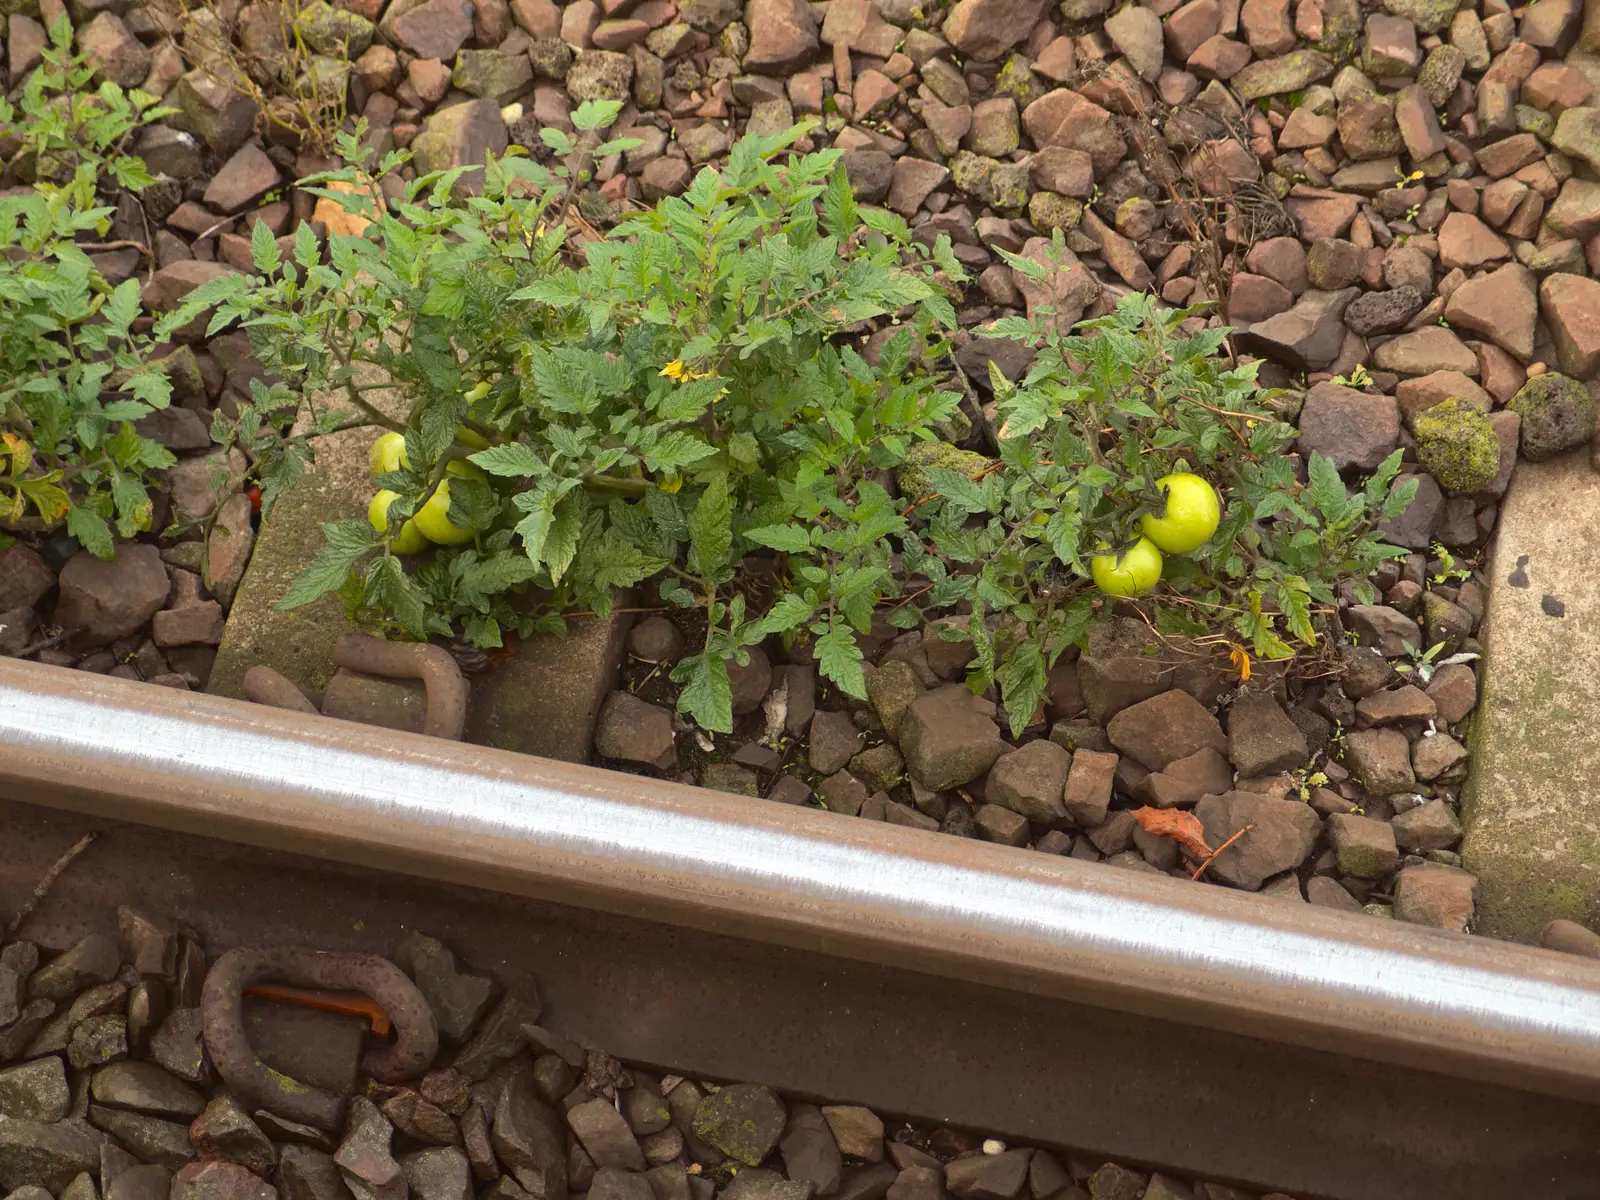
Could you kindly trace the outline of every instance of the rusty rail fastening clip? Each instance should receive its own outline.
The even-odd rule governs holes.
[[[300,987],[362,992],[378,1003],[396,1028],[396,1042],[369,1050],[362,1062],[363,1071],[381,1083],[397,1083],[422,1074],[432,1062],[439,1046],[436,1019],[417,986],[394,963],[376,955],[330,952],[302,946],[241,946],[221,955],[207,974],[201,997],[202,1032],[206,1048],[220,1076],[243,1103],[319,1129],[337,1131],[343,1127],[347,1097],[294,1080],[261,1062],[248,1042],[243,1017],[243,991],[249,984],[267,979]]]
[[[427,693],[427,712],[422,731],[424,735],[460,741],[464,733],[470,688],[453,656],[444,648],[425,643],[392,642],[359,634],[347,634],[340,638],[333,651],[334,663],[347,670],[392,678],[421,680]],[[272,667],[256,666],[248,669],[241,684],[249,700],[285,709],[315,714],[319,711],[297,686]]]

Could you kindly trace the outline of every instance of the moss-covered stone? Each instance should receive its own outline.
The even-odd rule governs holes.
[[[1075,228],[1081,223],[1084,206],[1078,200],[1051,192],[1037,192],[1028,201],[1028,213],[1030,221],[1041,232],[1049,233],[1058,228],[1065,230]]]
[[[1431,51],[1417,74],[1417,81],[1436,108],[1444,107],[1457,88],[1467,63],[1467,56],[1464,51],[1454,45],[1444,44]]]
[[[1514,116],[1518,131],[1532,133],[1542,141],[1549,142],[1553,136],[1556,125],[1556,118],[1547,112],[1525,104],[1517,104],[1514,108]]]
[[[989,200],[992,206],[1008,213],[1020,212],[1028,202],[1031,186],[1031,171],[1027,163],[997,163],[989,177]]]
[[[763,1085],[738,1084],[722,1088],[701,1100],[694,1114],[692,1126],[695,1135],[727,1156],[751,1167],[758,1166],[774,1148],[783,1131],[787,1119],[783,1105],[771,1089]]]
[[[991,465],[992,460],[978,453],[963,450],[944,442],[919,442],[908,451],[905,462],[896,470],[896,481],[902,497],[917,500],[933,492],[932,483],[925,469],[930,467],[950,469],[971,476]]]
[[[1021,54],[1013,53],[1002,67],[995,80],[995,94],[1013,96],[1020,110],[1041,97],[1049,90],[1042,80],[1032,72],[1030,61]]]
[[[1541,461],[1590,441],[1596,432],[1596,411],[1594,402],[1583,384],[1563,374],[1547,371],[1528,380],[1507,405],[1521,419],[1521,455],[1532,461]]]
[[[1384,0],[1383,7],[1391,14],[1409,19],[1420,34],[1440,33],[1449,26],[1460,5],[1459,0]]]
[[[982,196],[987,193],[989,177],[995,167],[999,165],[996,160],[962,150],[950,162],[951,180],[959,191],[972,196]]]
[[[700,779],[700,787],[759,799],[758,779],[754,772],[733,763],[716,762],[705,764]]]
[[[531,84],[534,72],[529,58],[526,54],[509,55],[497,50],[474,50],[464,49],[457,56],[452,78],[453,85],[473,96],[492,99],[503,104]]]
[[[1452,397],[1416,415],[1414,420],[1419,460],[1441,486],[1450,491],[1469,493],[1482,491],[1494,480],[1499,468],[1500,452],[1498,438],[1486,415],[1468,400]]]
[[[1261,60],[1249,64],[1230,80],[1242,100],[1248,102],[1268,96],[1285,94],[1302,90],[1311,84],[1330,77],[1335,71],[1335,61],[1327,55],[1315,50],[1301,50],[1281,57]]]
[[[319,54],[355,59],[371,46],[375,32],[374,23],[360,14],[334,7],[323,0],[315,0],[300,10],[298,18],[299,31],[309,46]]]

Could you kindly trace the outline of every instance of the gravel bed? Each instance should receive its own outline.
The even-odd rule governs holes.
[[[221,974],[192,933],[156,916],[119,909],[120,939],[95,934],[48,961],[31,941],[13,941],[0,950],[0,1188],[9,1200],[406,1200],[563,1200],[586,1193],[593,1200],[803,1200],[814,1196],[858,1200],[1254,1200],[1258,1192],[1133,1169],[1087,1154],[1006,1144],[970,1130],[907,1124],[843,1101],[820,1106],[785,1096],[764,1085],[659,1073],[573,1043],[542,1025],[538,996],[505,991],[491,976],[471,970],[431,936],[414,932],[374,967],[392,973],[390,1012],[421,1014],[438,1045],[402,1076],[373,1066],[376,1040],[363,1019],[246,997],[241,1018],[263,1063],[295,1077],[272,1109],[262,1109],[220,1079],[208,1052],[215,1020],[199,1007]],[[342,1098],[335,1118],[313,1126],[282,1115],[310,1083]]]

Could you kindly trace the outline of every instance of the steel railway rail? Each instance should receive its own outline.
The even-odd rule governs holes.
[[[540,986],[551,1026],[639,1061],[873,1105],[881,1110],[1305,1195],[1367,1200],[1407,1197],[1594,1197],[1600,1188],[1600,962],[1344,914],[981,843],[12,660],[0,660],[0,900],[14,906],[65,842],[86,829],[106,829],[92,864],[65,874],[34,921],[62,945],[126,902],[172,912],[217,944],[281,939],[382,952],[415,926],[451,940],[468,960]]]

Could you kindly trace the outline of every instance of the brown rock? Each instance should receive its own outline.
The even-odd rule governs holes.
[[[1381,369],[1407,375],[1418,375],[1445,370],[1456,371],[1474,377],[1479,373],[1478,359],[1452,331],[1437,326],[1424,327],[1392,339],[1379,346],[1373,357],[1374,363]]]
[[[384,16],[380,27],[388,39],[420,58],[428,59],[451,60],[473,34],[473,0],[397,0]]]
[[[943,24],[943,33],[952,46],[962,54],[980,60],[996,60],[1029,34],[1044,13],[1047,0],[958,0]]]
[[[993,705],[972,695],[963,685],[949,685],[923,694],[909,707],[900,729],[900,748],[912,778],[929,790],[940,791],[964,785],[987,771],[1005,748],[993,718]]]
[[[1061,802],[1073,756],[1051,741],[1035,740],[1011,753],[1002,755],[994,764],[987,777],[986,796],[988,802],[1012,809],[1037,824],[1047,825],[1067,815]]]
[[[1061,87],[1049,93],[1027,106],[1022,115],[1024,129],[1037,147],[1055,146],[1081,150],[1089,153],[1097,178],[1110,172],[1125,155],[1127,146],[1110,112],[1073,91]]]
[[[1464,283],[1451,294],[1445,309],[1445,318],[1454,327],[1482,334],[1522,361],[1527,362],[1533,356],[1535,328],[1539,312],[1533,273],[1519,263],[1509,263],[1487,275]]]
[[[150,70],[151,53],[133,34],[121,18],[108,11],[102,11],[78,32],[79,50],[93,67],[95,80],[114,83],[124,88],[141,86]]]
[[[1330,382],[1316,384],[1307,394],[1300,416],[1299,446],[1303,454],[1319,453],[1327,457],[1340,469],[1373,470],[1396,448],[1400,433],[1399,407],[1392,397],[1370,394]]]
[[[1395,99],[1395,117],[1408,153],[1414,161],[1420,161],[1445,150],[1446,146],[1445,138],[1432,104],[1423,88],[1416,84],[1400,90]]]
[[[1400,920],[1460,932],[1468,930],[1474,917],[1478,889],[1476,876],[1457,868],[1429,863],[1405,867],[1396,878],[1394,916]]]
[[[1400,381],[1396,389],[1395,396],[1402,414],[1407,420],[1447,399],[1456,398],[1466,400],[1487,413],[1494,406],[1491,396],[1473,380],[1457,371],[1438,371],[1427,375]]]
[[[1600,282],[1572,274],[1557,273],[1547,276],[1539,286],[1539,308],[1549,327],[1561,370],[1578,379],[1592,378],[1600,364]]]
[[[247,141],[222,167],[207,186],[204,196],[207,205],[224,212],[234,213],[252,205],[281,182],[281,176],[276,167],[258,145]]]
[[[1072,755],[1072,764],[1063,793],[1063,803],[1067,814],[1081,827],[1092,828],[1106,820],[1119,759],[1116,754],[1080,748]]]
[[[1217,719],[1188,693],[1174,689],[1127,707],[1112,717],[1107,727],[1108,736],[1117,749],[1151,771],[1161,771],[1170,764],[1206,748],[1221,752],[1226,750],[1228,742]]]
[[[1510,257],[1510,249],[1506,242],[1476,217],[1462,212],[1451,212],[1444,220],[1438,231],[1439,258],[1444,266],[1470,270]]]
[[[750,48],[744,59],[744,68],[752,72],[781,74],[802,68],[820,49],[819,30],[809,8],[802,0],[749,0],[746,10],[746,24],[750,32]]]
[[[156,546],[138,543],[125,543],[116,547],[116,557],[107,563],[84,551],[75,555],[61,572],[59,597],[52,619],[64,629],[81,629],[75,641],[82,646],[99,646],[136,632],[165,604],[171,585]]]

